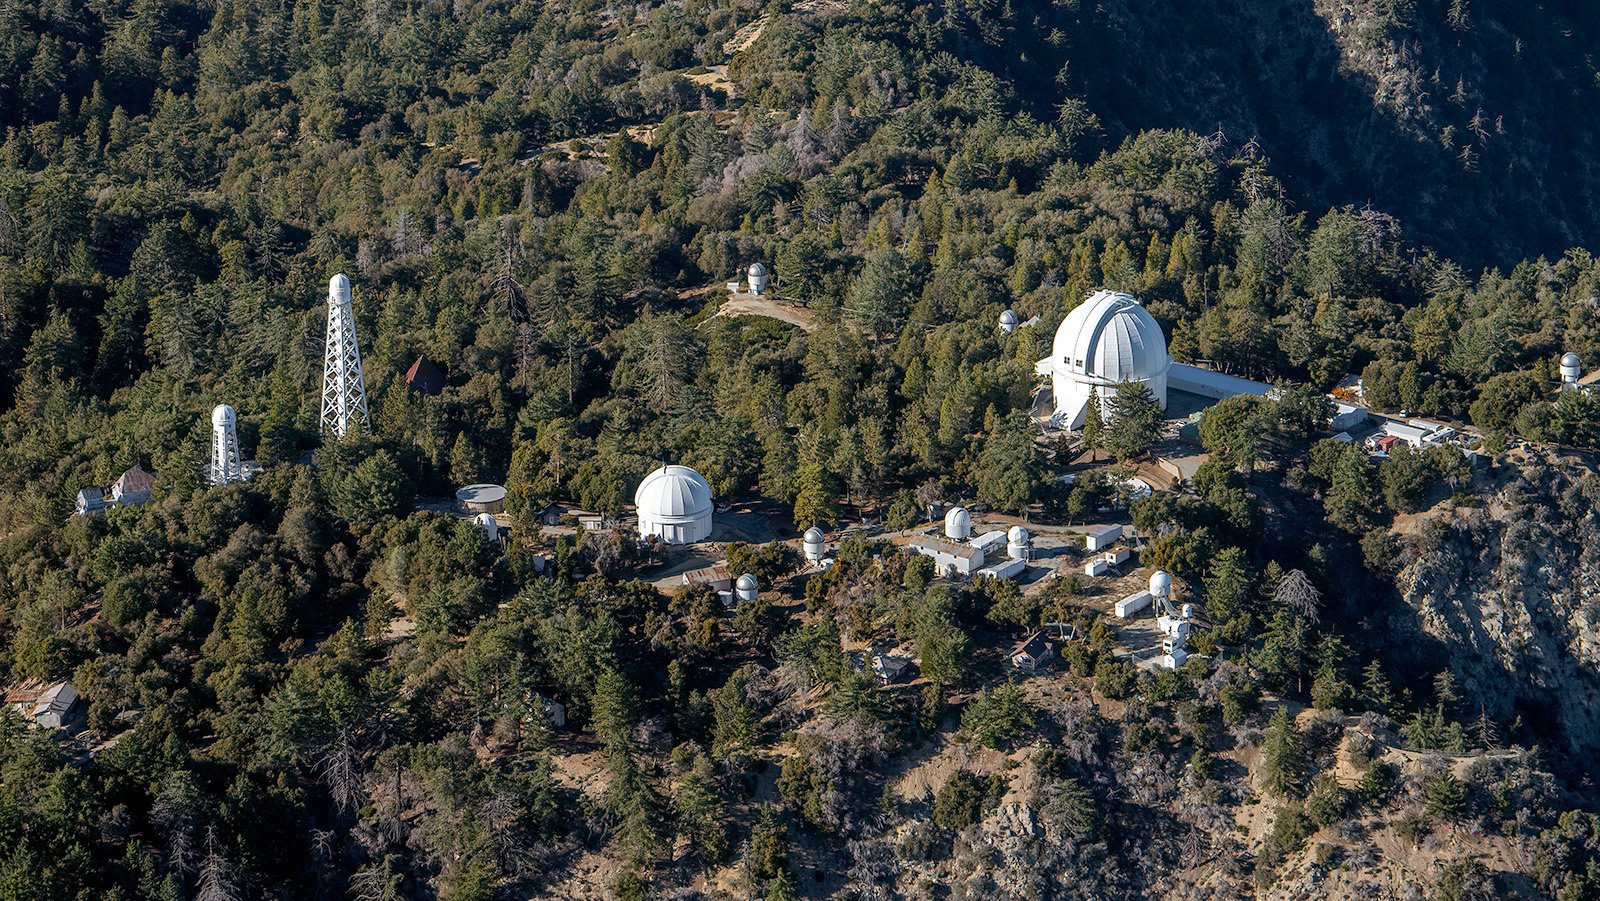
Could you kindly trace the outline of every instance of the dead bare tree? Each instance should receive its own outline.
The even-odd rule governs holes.
[[[217,839],[215,826],[207,828],[206,839],[206,853],[200,868],[198,887],[195,897],[197,901],[239,901],[243,897],[232,877],[231,866],[228,862]]]
[[[1302,570],[1294,569],[1285,574],[1276,587],[1274,594],[1274,600],[1294,613],[1310,624],[1315,624],[1320,620],[1321,593],[1311,582],[1308,576]]]

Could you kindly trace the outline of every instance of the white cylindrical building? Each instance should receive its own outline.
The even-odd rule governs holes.
[[[1008,532],[1008,555],[1013,559],[1026,561],[1031,558],[1031,537],[1026,529],[1021,526],[1012,526]]]
[[[1019,318],[1012,309],[1007,309],[1000,314],[998,324],[998,328],[1001,334],[1006,335],[1012,334],[1018,326]]]
[[[1066,316],[1055,334],[1051,356],[1036,362],[1036,373],[1051,378],[1055,411],[1068,430],[1082,427],[1092,395],[1099,397],[1103,416],[1107,418],[1117,384],[1127,380],[1145,383],[1162,409],[1167,405],[1167,376],[1172,363],[1161,328],[1154,318],[1130,294],[1102,290],[1095,293]]]
[[[965,541],[971,537],[971,520],[969,512],[963,507],[957,506],[947,511],[944,520],[944,533],[947,538],[957,541]]]
[[[227,403],[215,406],[211,417],[213,428],[213,444],[210,471],[210,480],[213,485],[224,485],[243,481],[243,476],[236,427],[236,413]]]
[[[747,278],[751,293],[760,295],[764,293],[769,282],[770,276],[768,269],[761,262],[757,262],[748,267]]]
[[[823,558],[826,552],[825,536],[821,529],[813,526],[804,533],[803,540],[803,550],[807,562],[813,564],[819,563]]]
[[[737,602],[742,603],[756,600],[759,588],[758,581],[752,574],[747,573],[740,576],[735,582],[735,597]]]
[[[1149,578],[1148,587],[1153,598],[1160,600],[1169,600],[1170,598],[1172,580],[1170,574],[1163,570],[1156,570]]]
[[[497,542],[499,537],[499,529],[498,522],[492,514],[486,512],[477,514],[474,518],[474,523],[481,528],[490,542]]]
[[[1567,352],[1562,357],[1560,363],[1560,376],[1563,387],[1573,386],[1582,376],[1582,367],[1580,357],[1575,352]]]
[[[652,472],[641,482],[635,494],[640,536],[647,538],[653,536],[668,544],[688,544],[706,540],[712,532],[713,495],[708,482],[692,468],[679,465],[666,465]]]

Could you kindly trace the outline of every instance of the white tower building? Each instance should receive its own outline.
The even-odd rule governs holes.
[[[770,278],[770,274],[766,266],[759,261],[749,266],[747,272],[748,285],[751,293],[757,295],[761,295],[765,293]]]
[[[804,533],[803,540],[803,546],[804,554],[808,562],[814,564],[820,563],[826,552],[825,534],[818,528],[813,526]]]
[[[1067,315],[1055,334],[1051,355],[1036,363],[1036,374],[1051,377],[1055,410],[1065,428],[1078,429],[1084,422],[1091,395],[1099,396],[1103,411],[1109,409],[1116,385],[1125,380],[1144,382],[1164,410],[1167,403],[1167,379],[1172,363],[1160,325],[1130,294],[1100,290]]]
[[[366,429],[369,425],[369,415],[360,354],[353,315],[351,290],[348,278],[342,273],[334,276],[329,283],[325,361],[320,425],[323,435],[342,440],[352,429]]]
[[[1025,528],[1019,525],[1010,527],[1008,534],[1008,554],[1011,559],[1026,561],[1031,558],[1031,537]]]
[[[215,407],[212,414],[213,436],[212,457],[210,469],[210,482],[218,486],[240,482],[244,480],[236,428],[236,413],[230,405],[222,404]]]
[[[1580,358],[1576,353],[1566,352],[1560,360],[1560,376],[1563,390],[1567,390],[1575,387],[1577,382],[1582,376],[1582,367]]]

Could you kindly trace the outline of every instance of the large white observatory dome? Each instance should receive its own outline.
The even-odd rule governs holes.
[[[685,544],[705,540],[712,531],[713,496],[708,482],[692,468],[679,465],[666,465],[652,472],[642,481],[635,494],[641,536],[648,537],[653,535],[670,544]]]
[[[1164,409],[1167,401],[1167,375],[1172,363],[1160,326],[1133,296],[1101,289],[1068,314],[1056,331],[1051,356],[1036,363],[1036,373],[1052,377],[1055,408],[1068,429],[1082,427],[1091,394],[1099,395],[1103,408],[1108,407],[1116,385],[1123,380],[1143,381]]]
[[[221,404],[214,407],[212,414],[212,421],[214,428],[225,428],[233,426],[236,420],[236,415],[234,409],[230,406],[226,404]]]

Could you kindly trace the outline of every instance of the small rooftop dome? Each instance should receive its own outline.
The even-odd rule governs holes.
[[[1020,543],[1028,541],[1030,536],[1027,530],[1019,525],[1011,527],[1008,531],[1008,541],[1012,543]]]
[[[220,404],[215,407],[212,413],[212,420],[214,427],[220,428],[230,426],[234,424],[236,420],[236,415],[234,409],[230,406],[226,404]]]
[[[760,277],[768,275],[768,270],[763,263],[757,262],[750,265],[748,269],[748,275],[752,277]]]
[[[806,543],[821,543],[825,541],[825,535],[820,528],[813,526],[804,532],[803,541]]]
[[[746,591],[755,591],[758,587],[758,580],[751,574],[747,573],[738,577],[736,581],[736,588]]]
[[[1574,352],[1567,352],[1562,356],[1561,360],[1562,366],[1581,366],[1581,361],[1578,355]]]

